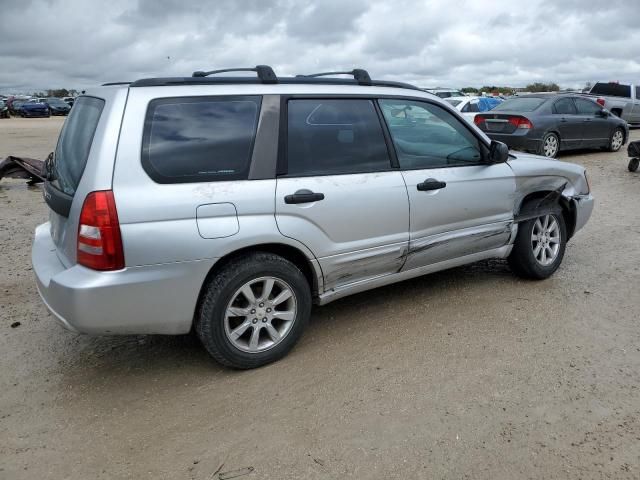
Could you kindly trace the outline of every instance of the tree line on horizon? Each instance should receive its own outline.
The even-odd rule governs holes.
[[[513,94],[517,90],[535,93],[540,92],[551,92],[560,91],[560,86],[554,82],[548,83],[536,82],[531,84],[526,85],[523,89],[505,86],[484,86],[480,88],[472,87],[465,87],[460,90],[464,93],[470,93],[474,94],[487,93]]]
[[[30,95],[33,97],[43,98],[56,97],[60,98],[65,97],[75,97],[80,93],[74,89],[58,88],[60,89],[49,89],[45,91],[34,92]]]

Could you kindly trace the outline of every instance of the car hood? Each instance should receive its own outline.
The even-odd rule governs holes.
[[[564,178],[569,182],[567,194],[579,194],[586,193],[588,189],[585,176],[585,168],[579,165],[533,154],[525,153],[517,151],[511,151],[509,160],[507,162],[515,174],[517,182],[527,178],[531,179],[549,177]]]

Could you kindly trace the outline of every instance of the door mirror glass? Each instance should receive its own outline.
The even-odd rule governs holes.
[[[488,163],[492,164],[503,163],[507,161],[509,157],[509,149],[507,145],[503,143],[498,141],[492,140],[489,150],[488,159]]]

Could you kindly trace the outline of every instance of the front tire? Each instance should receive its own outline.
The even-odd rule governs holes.
[[[554,133],[547,133],[543,138],[540,147],[540,154],[546,157],[551,158],[556,158],[560,150],[560,140],[558,136]]]
[[[622,129],[618,127],[613,132],[610,138],[609,143],[609,151],[614,152],[619,151],[622,146],[624,142],[624,133]]]
[[[205,287],[196,318],[195,330],[200,340],[210,355],[221,364],[238,369],[256,368],[278,360],[287,354],[299,340],[309,320],[312,299],[309,285],[303,273],[291,262],[275,254],[258,252],[231,261],[216,274]]]
[[[508,262],[513,272],[517,275],[524,278],[539,280],[548,278],[557,270],[563,259],[566,246],[567,234],[565,222],[560,208],[552,212],[520,223],[512,251],[508,258]]]

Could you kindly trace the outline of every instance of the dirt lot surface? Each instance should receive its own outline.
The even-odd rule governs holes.
[[[541,283],[515,279],[503,261],[484,262],[357,295],[314,310],[311,325],[297,348],[283,361],[254,371],[238,372],[219,367],[188,337],[138,337],[92,338],[67,332],[54,323],[37,295],[30,265],[30,244],[34,227],[47,219],[40,189],[4,179],[0,185],[0,479],[213,479],[230,470],[246,479],[411,479],[640,478],[640,175],[627,172],[625,151],[617,153],[589,152],[561,157],[588,167],[597,206],[590,223],[569,244],[564,262],[555,276]],[[62,119],[0,120],[0,159],[9,154],[43,157],[53,148]]]

